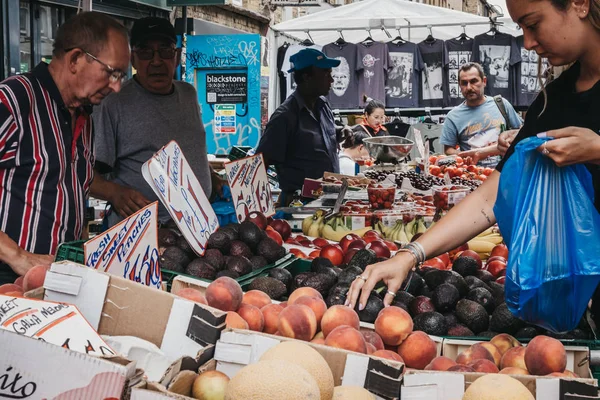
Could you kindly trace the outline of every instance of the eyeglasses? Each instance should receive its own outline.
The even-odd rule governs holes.
[[[135,52],[141,60],[150,60],[154,58],[154,54],[158,52],[160,58],[165,59],[172,59],[176,53],[176,49],[172,47],[160,48],[156,50],[149,48],[144,47],[142,48],[138,48],[134,50]]]
[[[123,83],[126,79],[127,76],[125,72],[119,70],[114,68],[100,60],[95,56],[84,50],[82,51],[94,60],[102,65],[106,70],[109,75],[109,80],[111,83],[115,83],[119,82]]]

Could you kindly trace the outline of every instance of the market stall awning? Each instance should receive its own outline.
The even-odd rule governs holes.
[[[396,28],[400,28],[403,38],[415,42],[423,41],[429,34],[428,24],[432,27],[433,36],[440,39],[448,39],[458,36],[463,30],[462,24],[466,24],[466,32],[471,37],[489,30],[489,18],[453,10],[405,0],[366,0],[319,12],[302,17],[283,22],[273,26],[274,30],[286,33],[303,39],[307,37],[307,30],[315,43],[322,45],[335,41],[341,31],[347,41],[352,42],[359,42],[367,36],[366,30],[370,28],[373,39],[385,41],[390,39],[381,28],[385,27],[393,38],[398,35]],[[521,33],[512,26],[501,26],[498,30],[517,36]],[[458,24],[454,26],[442,26],[447,24]]]

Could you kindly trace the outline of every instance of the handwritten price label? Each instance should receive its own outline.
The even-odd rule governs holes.
[[[84,244],[85,264],[89,267],[113,274],[152,287],[161,288],[162,281],[160,268],[158,263],[159,255],[158,250],[157,225],[158,203],[154,202],[113,227],[102,234],[97,236]]]
[[[184,236],[197,255],[203,255],[206,249],[206,243],[210,235],[218,229],[219,225],[217,217],[208,199],[179,146],[175,141],[171,141],[142,166],[142,174],[166,208]]]
[[[250,212],[255,211],[261,212],[266,216],[273,216],[275,212],[271,191],[262,154],[258,154],[253,156],[230,162],[225,165],[228,182],[230,186],[237,218],[239,222],[242,222]]]

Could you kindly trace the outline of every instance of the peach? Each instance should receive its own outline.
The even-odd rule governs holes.
[[[527,367],[525,363],[525,353],[526,347],[513,347],[506,352],[503,356],[501,362],[501,369],[509,368],[510,367],[514,368],[518,368],[527,370]]]
[[[228,311],[227,313],[226,322],[226,326],[227,328],[236,329],[249,329],[248,323],[238,314],[237,313],[232,311]]]
[[[522,346],[520,342],[512,336],[506,333],[502,333],[495,336],[490,340],[490,343],[496,346],[502,355],[503,355],[510,349],[514,347],[520,347]]]
[[[437,355],[437,348],[436,344],[426,333],[419,331],[414,331],[398,346],[398,353],[402,358],[408,367],[418,369],[424,369]]]
[[[365,339],[359,331],[353,327],[346,325],[342,325],[337,327],[326,336],[325,343],[328,346],[366,354],[367,352],[367,348]]]
[[[315,315],[311,308],[305,305],[297,304],[292,304],[283,309],[279,315],[278,328],[279,331],[282,336],[306,341],[310,341],[315,336],[317,329],[317,324]]]
[[[381,337],[384,343],[391,346],[399,345],[413,332],[413,322],[411,316],[402,308],[395,306],[391,306],[385,308],[380,311],[374,324],[375,330]]]
[[[397,353],[392,351],[386,350],[378,350],[373,353],[372,352],[372,356],[377,357],[388,359],[396,361],[403,362],[404,364],[404,361],[401,356]]]
[[[480,359],[468,365],[470,367],[476,372],[485,373],[497,373],[500,371],[499,370],[495,363],[491,361],[484,359]]]
[[[478,343],[471,346],[470,348],[459,354],[456,360],[457,364],[469,365],[475,361],[481,359],[486,359],[490,361],[494,362],[494,359],[491,353],[484,347],[479,343]]]
[[[297,299],[303,296],[308,296],[315,297],[323,299],[322,295],[315,289],[310,287],[302,287],[293,291],[288,298],[287,304],[291,305],[294,304]]]
[[[19,276],[15,281],[14,284],[21,287],[22,289],[23,285],[24,278],[23,276]]]
[[[26,292],[43,286],[46,274],[50,267],[43,265],[35,266],[28,270],[24,277],[23,282],[23,291]]]
[[[502,355],[497,347],[493,344],[489,342],[482,342],[481,345],[487,349],[493,357],[494,358],[494,362],[499,369],[501,365],[501,363]]]
[[[4,284],[0,286],[0,294],[5,294],[10,292],[21,291],[23,290],[23,288],[15,284]]]
[[[310,342],[314,344],[325,345],[325,339],[322,337],[318,337],[320,338],[315,338],[310,341]]]
[[[225,311],[236,311],[239,307],[242,301],[243,297],[242,289],[238,282],[229,277],[220,277],[208,285],[205,293],[206,299],[209,306]]]
[[[317,332],[313,338],[314,341],[314,339],[318,339],[320,338],[325,339],[324,335],[322,331],[318,331],[320,332]]]
[[[12,291],[3,294],[4,296],[13,297],[23,297],[24,295],[25,294],[21,291]]]
[[[328,309],[324,314],[321,321],[321,328],[324,334],[325,338],[336,328],[339,326],[346,325],[352,327],[357,330],[360,328],[360,320],[358,314],[351,308],[341,305],[334,305]]]
[[[283,309],[279,304],[268,304],[261,308],[261,311],[263,315],[264,321],[264,325],[263,332],[271,334],[274,334],[277,330],[279,315]]]
[[[248,324],[250,330],[262,332],[264,327],[264,317],[262,313],[258,307],[248,304],[242,303],[238,309],[237,312]]]
[[[250,304],[260,309],[269,304],[271,304],[271,298],[265,293],[259,290],[251,290],[243,294],[242,303]]]
[[[365,338],[366,342],[372,344],[375,348],[377,350],[382,350],[384,349],[384,345],[383,341],[379,335],[375,332],[370,330],[361,328],[360,331],[364,338]]]
[[[475,372],[473,368],[466,365],[461,364],[457,364],[457,365],[451,367],[446,371],[451,372]]]
[[[283,301],[285,302],[280,302],[279,305],[283,308],[287,307],[288,303],[287,301]]]
[[[529,372],[525,369],[514,367],[506,367],[508,368],[504,368],[498,373],[503,374],[522,375],[529,375]]]
[[[561,342],[553,338],[541,335],[536,337],[530,341],[526,348],[525,355],[525,363],[529,372],[533,375],[547,375],[556,372],[563,372],[566,367],[566,350]]]
[[[425,367],[425,370],[442,371],[446,371],[451,367],[457,365],[455,361],[447,357],[443,356],[439,356],[435,358]]]
[[[367,353],[368,355],[372,355],[374,352],[378,351],[374,345],[370,343],[367,342],[366,344],[367,346]],[[364,336],[363,337],[364,339]]]
[[[185,298],[194,302],[203,304],[207,304],[207,301],[205,297],[199,290],[191,288],[184,288],[177,291],[176,295],[180,297]]]
[[[302,296],[295,300],[295,304],[302,304],[307,306],[311,308],[315,314],[317,321],[317,329],[320,329],[321,323],[323,316],[327,310],[327,306],[324,300],[320,298],[316,297],[308,296]]]
[[[576,374],[568,370],[563,371],[565,372],[554,372],[546,376],[553,377],[558,377],[574,379],[578,378],[580,377]]]

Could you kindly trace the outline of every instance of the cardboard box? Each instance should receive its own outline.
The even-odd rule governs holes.
[[[200,351],[217,342],[225,325],[226,313],[219,310],[178,297],[166,292],[145,286],[138,283],[91,269],[72,262],[65,261],[53,264],[47,274],[44,286],[44,299],[76,305],[92,326],[100,335],[119,336],[132,336],[146,340],[156,345],[172,361],[184,356],[196,356]]]
[[[399,396],[400,388],[404,367],[402,363],[321,345],[306,343],[320,353],[327,362],[332,371],[335,386],[346,385],[361,386],[384,399],[393,399]],[[256,363],[267,350],[283,341],[294,340],[288,338],[250,331],[228,329],[222,333],[221,339],[217,343],[214,357],[217,363],[217,369],[231,377],[246,365]]]
[[[119,399],[127,392],[129,378],[135,375],[135,363],[119,358],[97,358],[45,342],[0,329],[0,369],[2,373],[0,389],[0,398],[26,399],[53,399],[57,400],[76,399],[96,400]]]

